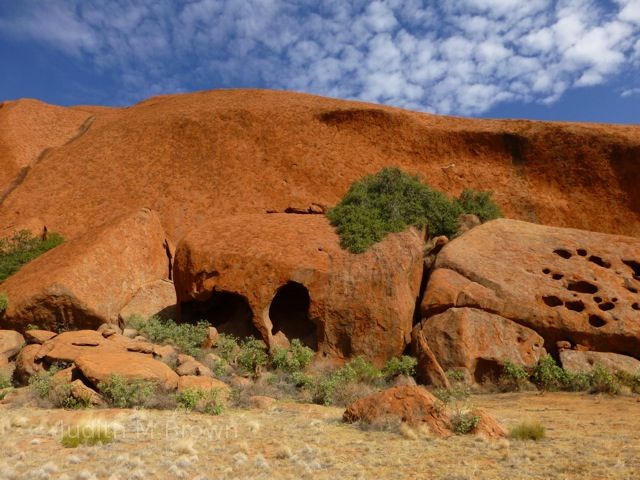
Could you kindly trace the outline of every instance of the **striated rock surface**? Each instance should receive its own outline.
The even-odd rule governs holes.
[[[177,247],[174,269],[174,278],[182,318],[196,320],[205,318],[221,333],[231,333],[241,336],[252,334],[262,338],[271,346],[280,332],[289,340],[297,338],[326,356],[342,358],[362,355],[379,364],[394,356],[400,355],[410,340],[414,310],[422,276],[423,242],[421,236],[414,230],[392,235],[363,254],[351,254],[340,248],[338,237],[324,216],[273,214],[235,216],[210,221],[187,236]]]
[[[569,342],[570,346],[580,345],[588,349],[640,356],[640,253],[640,239],[585,231],[544,226],[512,220],[500,219],[478,226],[445,246],[438,256],[422,305],[423,314],[428,315],[455,307],[473,307],[493,313],[534,330],[545,339],[545,348],[553,350],[558,341]]]
[[[97,328],[101,323],[117,322],[119,313],[141,286],[169,276],[164,233],[156,214],[147,208],[134,214],[123,217],[82,237],[67,242],[39,257],[25,266],[2,284],[2,290],[9,297],[9,306],[0,320],[0,326],[24,330],[28,324],[35,324],[43,328],[53,330],[87,328]]]

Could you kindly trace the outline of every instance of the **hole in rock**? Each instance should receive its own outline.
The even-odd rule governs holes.
[[[585,307],[583,302],[579,300],[575,300],[577,301],[571,301],[565,302],[565,307],[570,310],[578,312],[582,312],[583,311]]]
[[[587,259],[591,262],[595,264],[604,268],[610,268],[611,265],[609,261],[604,260],[600,257],[592,255]]]
[[[602,311],[606,311],[611,310],[615,308],[615,304],[611,302],[606,302],[598,305],[598,306]]]
[[[602,327],[606,325],[606,321],[605,321],[600,317],[596,315],[590,315],[588,320],[590,325],[594,327],[598,328]]]
[[[561,274],[555,273],[557,274],[553,274],[552,277],[555,280],[561,280],[564,276],[565,275]]]
[[[269,310],[269,316],[273,325],[272,333],[274,334],[281,332],[290,340],[297,338],[305,345],[315,350],[317,349],[317,330],[316,326],[309,318],[310,297],[307,288],[299,283],[290,281],[283,286],[279,288],[271,303]]]
[[[572,257],[572,255],[568,250],[562,249],[555,249],[553,253],[563,258],[568,259]]]
[[[482,358],[477,361],[474,373],[474,378],[477,384],[481,384],[489,382],[490,383],[495,383],[501,375],[503,371],[503,367],[497,361],[493,360],[483,359]]]
[[[596,303],[600,303],[602,302],[602,298],[598,296],[597,296],[593,297],[593,298]]]
[[[544,270],[543,268],[543,272],[544,274],[548,274],[550,273],[550,269],[549,268],[545,268]]]
[[[595,285],[583,280],[578,281],[574,281],[570,282],[567,287],[568,290],[580,293],[591,294],[598,292],[598,287]]]
[[[577,249],[577,252],[579,256],[585,256],[587,255],[587,251],[584,249]]]
[[[542,299],[547,306],[554,307],[559,306],[563,304],[562,300],[556,296],[543,296]]]
[[[234,292],[222,291],[214,291],[208,300],[185,302],[181,304],[181,319],[192,323],[201,320],[207,321],[221,333],[232,335],[241,339],[252,336],[258,339],[263,338],[253,323],[253,313],[247,299],[243,296]]]
[[[623,263],[630,267],[632,269],[634,277],[639,278],[640,278],[640,263],[636,261],[632,260],[623,260]]]
[[[618,302],[618,298],[616,297],[614,297],[610,300],[615,303]]]
[[[630,286],[626,286],[627,290],[628,290],[632,293],[636,293],[637,295],[638,291],[636,288]]]
[[[640,304],[636,303],[635,302],[632,306],[633,309],[636,310],[640,310]]]

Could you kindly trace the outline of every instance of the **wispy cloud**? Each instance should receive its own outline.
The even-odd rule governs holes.
[[[444,2],[424,2],[417,0],[344,1],[198,0],[178,4],[165,0],[93,2],[77,0],[42,2],[25,0],[0,19],[0,33],[14,37],[38,41],[77,59],[90,62],[96,69],[116,75],[127,100],[137,100],[152,94],[218,86],[258,86],[292,89],[339,97],[360,99],[443,113],[479,114],[505,101],[555,103],[568,89],[605,84],[627,69],[636,69],[640,60],[640,0],[616,0],[605,9],[600,2],[588,0],[455,0]]]

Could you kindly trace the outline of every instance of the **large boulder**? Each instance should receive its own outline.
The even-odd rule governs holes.
[[[634,376],[640,374],[640,360],[624,355],[606,352],[567,350],[561,350],[559,355],[562,366],[566,371],[581,373],[589,373],[596,365],[600,365],[610,372],[614,373],[619,372]]]
[[[416,328],[426,340],[440,367],[446,371],[455,370],[463,372],[466,382],[482,382],[485,378],[494,380],[498,378],[506,361],[522,366],[533,367],[545,352],[543,339],[534,331],[502,317],[479,310],[468,308],[451,308],[442,313],[424,320]]]
[[[426,427],[433,435],[444,437],[452,435],[453,431],[453,419],[454,413],[447,408],[434,396],[421,387],[413,386],[401,386],[391,388],[360,399],[349,405],[343,415],[343,421],[350,423],[361,422],[372,424],[398,421],[414,427]],[[466,414],[480,417],[478,424],[470,433],[483,435],[490,438],[498,438],[503,437],[507,434],[494,419],[483,411],[471,411]]]
[[[7,359],[14,358],[25,344],[25,338],[19,333],[12,330],[0,330],[0,357]]]
[[[640,239],[578,230],[544,226],[512,220],[500,219],[478,226],[446,245],[439,254],[422,305],[423,316],[427,317],[454,307],[472,307],[497,314],[534,330],[543,337],[547,348],[554,349],[557,341],[567,341],[573,346],[580,344],[588,349],[640,356]]]
[[[41,346],[37,344],[31,344],[26,346],[21,350],[16,359],[15,368],[13,375],[14,382],[19,385],[26,385],[32,375],[45,371],[46,369],[41,359],[37,358]]]
[[[143,380],[154,382],[165,391],[171,391],[176,390],[179,376],[169,368],[166,364],[142,354],[136,353],[110,353],[98,352],[85,354],[75,359],[76,366],[80,371],[94,386],[98,386],[100,382],[107,380],[111,375],[118,375],[130,381]]]
[[[167,279],[161,279],[142,286],[134,295],[131,300],[119,313],[119,317],[120,323],[124,324],[127,319],[134,315],[138,315],[144,318],[156,315],[165,318],[170,318],[175,319],[177,313],[175,288],[173,282]]]
[[[341,249],[338,237],[324,215],[269,214],[265,215],[243,215],[213,220],[193,231],[177,245],[174,269],[174,276],[181,317],[185,319],[207,319],[222,333],[234,333],[241,336],[251,334],[259,336],[271,346],[297,337],[326,356],[340,359],[362,354],[377,364],[402,353],[410,338],[413,317],[423,271],[423,236],[413,229],[390,235],[363,254],[353,254]]]
[[[86,235],[65,243],[32,261],[3,283],[2,288],[9,298],[9,306],[0,320],[0,325],[22,331],[30,324],[54,331],[84,328],[95,328],[104,323],[117,323],[118,314],[143,285],[167,277],[169,273],[163,229],[156,214],[148,209],[144,209],[134,214],[123,217]]]

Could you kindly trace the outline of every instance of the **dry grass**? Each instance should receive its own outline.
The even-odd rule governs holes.
[[[0,478],[87,479],[169,478],[254,479],[333,479],[337,478],[444,479],[635,479],[640,471],[640,405],[635,397],[615,397],[561,393],[540,395],[520,393],[471,397],[472,405],[488,409],[508,430],[524,421],[536,420],[546,427],[546,438],[536,442],[505,440],[492,442],[473,436],[455,436],[445,440],[403,427],[364,429],[341,423],[342,409],[279,402],[273,411],[231,410],[217,417],[193,413],[143,410],[99,410],[82,412],[0,407]],[[122,426],[114,430],[114,441],[107,445],[65,449],[60,445],[61,429],[90,421]]]

